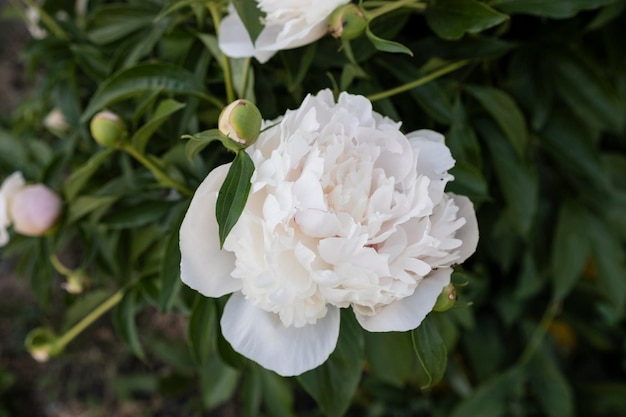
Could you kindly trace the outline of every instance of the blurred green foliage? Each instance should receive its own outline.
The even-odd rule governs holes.
[[[40,10],[48,37],[30,42],[22,56],[37,88],[12,115],[2,115],[0,135],[0,177],[21,170],[27,179],[45,183],[63,196],[66,210],[55,233],[40,239],[14,235],[1,256],[16,257],[19,275],[25,276],[43,311],[50,308],[62,280],[49,259],[70,252],[77,261],[70,266],[88,276],[84,294],[62,296],[66,319],[51,323],[59,332],[70,328],[109,295],[122,288],[126,292],[112,314],[117,334],[140,359],[164,361],[177,371],[172,375],[122,376],[116,385],[120,399],[138,392],[159,392],[188,399],[188,415],[198,415],[233,400],[245,416],[457,416],[626,416],[626,261],[626,55],[624,47],[625,0],[428,0],[422,9],[400,9],[373,20],[370,29],[376,36],[406,46],[413,54],[392,54],[364,35],[344,45],[329,36],[302,48],[281,52],[266,64],[244,59],[225,60],[218,48],[208,1],[131,0],[123,2],[91,1],[85,14],[76,14],[73,0],[46,0]],[[460,298],[454,310],[431,314],[422,326],[411,333],[366,333],[344,314],[339,345],[326,365],[294,379],[281,378],[236,354],[221,335],[218,322],[224,300],[208,300],[179,283],[178,229],[190,197],[183,191],[195,189],[210,170],[233,156],[212,144],[188,160],[182,135],[213,128],[226,99],[224,65],[229,65],[237,95],[255,101],[267,120],[298,106],[305,95],[329,87],[373,97],[376,110],[402,123],[405,131],[427,128],[443,132],[456,160],[450,191],[469,196],[477,207],[481,238],[477,253],[453,276]],[[107,107],[125,120],[133,152],[100,148],[87,130],[92,115]],[[142,330],[135,317],[151,309],[188,316],[188,340],[171,340]],[[454,72],[390,97],[376,96],[459,61],[467,62]],[[70,128],[56,136],[44,127],[43,119],[52,108],[61,109]],[[176,191],[142,164],[136,153],[185,188]],[[11,382],[11,374],[0,370],[0,394]]]

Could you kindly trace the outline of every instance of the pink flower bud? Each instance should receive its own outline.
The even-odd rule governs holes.
[[[47,187],[41,184],[35,184],[26,186],[16,193],[11,200],[9,209],[10,217],[13,221],[13,226],[15,231],[21,234],[31,236],[41,236],[53,226],[59,216],[61,209],[61,201],[59,197]]]

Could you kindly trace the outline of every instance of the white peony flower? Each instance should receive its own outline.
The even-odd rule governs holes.
[[[261,63],[266,63],[277,51],[295,48],[314,42],[323,36],[327,31],[327,19],[334,9],[349,2],[349,0],[328,0],[316,2],[301,0],[257,0],[258,7],[265,13],[264,28],[254,44],[233,5],[229,5],[229,14],[221,21],[219,36],[219,47],[227,56],[238,58],[254,56]]]
[[[438,296],[450,280],[453,265],[462,262],[474,252],[479,238],[474,208],[468,198],[444,193],[445,184],[454,178],[447,172],[455,163],[440,133],[423,130],[403,135],[399,124],[373,111],[370,102],[364,97],[341,93],[337,104],[328,89],[315,96],[308,96],[299,109],[287,112],[277,124],[262,132],[256,143],[247,149],[255,164],[249,198],[241,216],[220,250],[215,212],[216,198],[230,165],[220,166],[210,173],[195,193],[180,230],[181,278],[186,284],[206,296],[217,297],[233,293],[225,307],[221,321],[222,333],[236,351],[281,375],[296,375],[316,367],[325,361],[336,346],[340,320],[339,308],[351,307],[363,329],[374,332],[405,331],[416,328],[432,309]]]
[[[15,172],[5,179],[0,188],[0,246],[3,246],[7,244],[9,240],[8,228],[13,223],[10,215],[10,204],[15,195],[25,186],[25,182],[21,172]]]

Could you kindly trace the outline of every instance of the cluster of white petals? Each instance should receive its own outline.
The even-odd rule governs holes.
[[[12,226],[17,233],[30,236],[40,236],[49,230],[55,223],[61,212],[61,200],[56,194],[43,184],[26,184],[21,172],[15,172],[5,179],[0,188],[0,246],[6,245],[9,240],[8,228]]]
[[[264,27],[258,38],[253,43],[240,17],[232,4],[229,7],[229,13],[221,22],[218,41],[220,49],[228,56],[238,58],[254,56],[260,63],[266,63],[277,51],[295,48],[314,42],[323,36],[327,31],[327,19],[334,9],[349,2],[349,0],[327,0],[315,2],[303,0],[257,0],[258,8],[266,14],[263,22]]]
[[[247,149],[255,164],[249,199],[241,216],[220,251],[215,214],[216,197],[230,165],[224,165],[211,172],[195,193],[180,230],[181,277],[186,284],[210,298],[232,293],[221,319],[222,332],[237,352],[282,375],[296,375],[322,364],[335,348],[339,330],[339,309],[351,307],[362,327],[372,332],[405,331],[416,328],[432,309],[437,297],[449,282],[453,265],[462,262],[474,252],[479,237],[473,205],[466,197],[444,193],[444,187],[453,177],[447,172],[455,163],[440,133],[423,130],[404,135],[399,124],[373,111],[370,102],[364,97],[342,93],[336,103],[329,89],[306,98],[299,109],[287,112],[279,121],[265,122],[270,128],[262,132],[256,143]]]

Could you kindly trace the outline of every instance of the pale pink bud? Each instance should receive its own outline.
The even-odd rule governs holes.
[[[61,208],[61,201],[59,197],[47,187],[41,184],[35,184],[26,186],[14,195],[10,203],[10,216],[13,222],[13,227],[15,231],[21,234],[31,236],[41,236],[53,226],[60,214]]]

